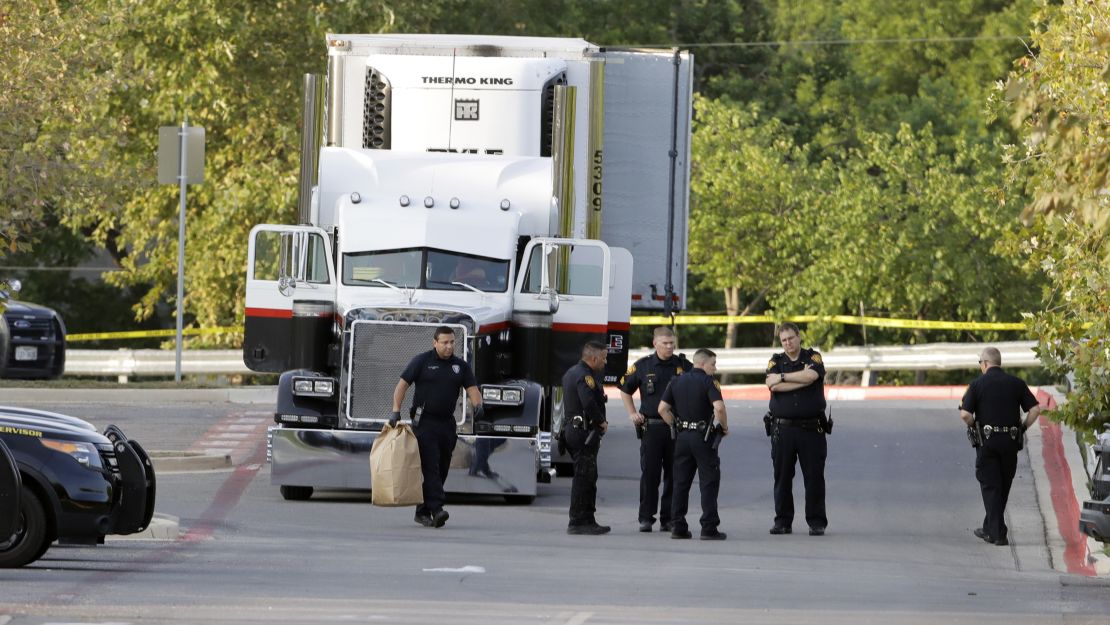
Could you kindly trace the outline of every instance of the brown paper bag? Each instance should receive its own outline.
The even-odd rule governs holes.
[[[415,434],[407,424],[399,424],[393,428],[387,423],[378,437],[374,440],[370,454],[372,504],[380,506],[403,506],[423,504],[422,485],[422,475],[418,442]]]

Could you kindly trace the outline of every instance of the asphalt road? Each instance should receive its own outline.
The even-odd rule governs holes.
[[[1010,505],[1011,547],[990,546],[970,535],[983,511],[973,472],[973,455],[950,402],[895,401],[839,403],[827,470],[829,530],[825,537],[807,537],[801,513],[801,476],[796,479],[799,534],[768,536],[773,515],[769,446],[759,421],[763,407],[755,402],[729,402],[733,434],[722,443],[721,529],[729,533],[727,542],[677,541],[662,533],[637,533],[638,447],[627,420],[615,419],[600,456],[599,520],[615,528],[607,537],[566,536],[569,479],[557,479],[529,506],[509,506],[496,499],[449,500],[450,522],[440,531],[414,525],[411,510],[375,508],[365,492],[326,492],[307,502],[285,502],[268,479],[263,440],[248,443],[234,470],[159,475],[158,511],[180,517],[183,536],[177,540],[115,540],[96,548],[54,546],[40,562],[21,570],[0,570],[0,624],[79,623],[586,623],[1110,623],[1110,587],[1053,572],[1028,460],[1023,454]],[[35,406],[84,417],[101,427],[113,421],[150,449],[187,449],[213,427],[264,406],[39,403]],[[696,493],[691,502],[692,526],[699,512]]]

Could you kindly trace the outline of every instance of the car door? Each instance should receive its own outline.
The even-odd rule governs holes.
[[[335,297],[335,280],[330,239],[322,229],[312,226],[264,225],[252,228],[248,248],[246,303],[244,326],[244,362],[252,371],[281,372],[291,369],[296,352],[292,338],[296,335],[294,320],[296,309],[302,309],[314,314],[316,310],[333,310]]]
[[[8,541],[17,531],[20,520],[21,477],[13,456],[1,438],[0,440],[0,544]]]

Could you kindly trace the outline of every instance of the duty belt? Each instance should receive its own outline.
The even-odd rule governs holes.
[[[982,429],[985,436],[989,436],[995,433],[1005,433],[1018,432],[1021,430],[1020,426],[1000,426],[984,425]]]
[[[677,428],[681,430],[686,430],[701,431],[705,430],[707,426],[707,422],[703,421],[677,421]]]
[[[780,425],[811,429],[819,428],[821,424],[819,419],[794,419],[776,418],[775,423]]]
[[[584,430],[589,428],[584,417],[580,415],[570,417],[569,422],[572,428],[576,429],[580,429]]]
[[[649,416],[645,415],[645,425],[666,425],[666,423],[661,417],[657,416]]]

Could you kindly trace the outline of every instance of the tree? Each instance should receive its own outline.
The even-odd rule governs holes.
[[[1074,386],[1068,400],[1053,415],[1077,430],[1093,433],[1110,424],[1110,196],[1110,55],[1110,8],[1105,3],[1067,0],[1060,5],[1041,4],[1032,36],[1035,51],[1020,60],[1006,87],[1012,122],[1022,130],[1024,142],[1010,155],[1009,172],[1015,185],[1025,185],[1033,198],[1025,211],[1033,226],[1024,247],[1033,266],[1042,269],[1049,280],[1044,311],[1032,316],[1030,324],[1039,337],[1038,353],[1051,372],[1073,374]]]
[[[64,198],[80,194],[93,198],[101,196],[109,184],[80,163],[86,157],[75,150],[76,142],[99,131],[85,122],[89,108],[115,83],[115,76],[99,70],[112,62],[104,48],[90,45],[87,35],[90,25],[109,38],[117,31],[113,21],[118,11],[96,11],[82,4],[72,6],[56,0],[28,0],[17,3],[5,0],[0,6],[0,72],[9,79],[8,86],[0,92],[0,256],[27,251],[36,239],[36,232],[55,220],[55,207]]]

